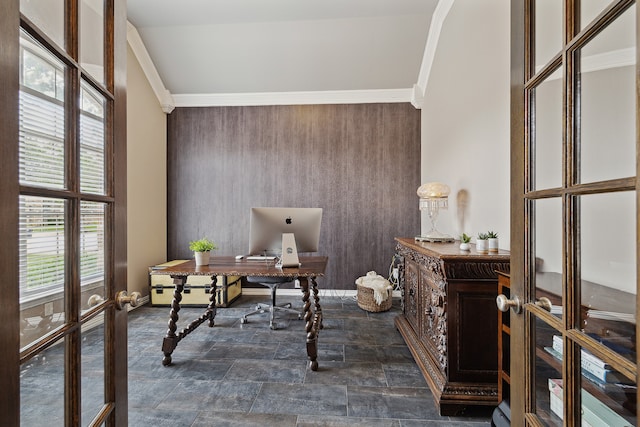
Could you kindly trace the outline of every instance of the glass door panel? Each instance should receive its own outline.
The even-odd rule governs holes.
[[[105,83],[104,60],[104,0],[79,0],[80,14],[80,63],[83,69],[89,73],[97,82]]]
[[[21,63],[19,101],[19,177],[21,185],[44,187],[59,189],[66,189],[65,176],[65,146],[64,137],[66,116],[64,99],[66,66],[53,55],[44,49],[38,42],[25,32],[21,30],[20,45],[20,59]]]
[[[562,386],[562,355],[553,348],[553,337],[558,335],[558,331],[540,319],[536,319],[535,324],[535,334],[536,338],[535,355],[535,401],[536,413],[541,421],[548,426],[562,426],[562,405],[563,401]]]
[[[65,200],[30,196],[19,196],[19,203],[20,230],[19,228],[20,274],[21,348],[23,349],[62,326],[66,320],[64,300],[65,296],[64,282],[66,273],[65,266]]]
[[[616,370],[608,363],[584,349],[581,349],[581,356],[582,374],[580,382],[581,386],[582,412],[583,423],[590,425],[617,426],[637,425],[637,386],[635,382]]]
[[[93,319],[82,326],[82,340],[81,349],[82,353],[81,370],[82,404],[82,416],[81,425],[85,426],[90,424],[96,414],[98,414],[103,407],[106,401],[104,393],[105,389],[104,377],[105,363],[105,344],[106,339],[105,335],[104,320],[100,315],[97,319]]]
[[[589,24],[611,3],[610,0],[580,0],[580,28],[583,29]]]
[[[580,196],[580,222],[581,226],[580,243],[581,266],[582,326],[585,333],[635,363],[636,357],[635,335],[636,303],[636,243],[636,193],[629,191]]]
[[[81,92],[80,141],[80,188],[82,192],[104,195],[106,190],[106,179],[105,150],[106,146],[105,137],[105,108],[106,102],[105,98],[84,81],[81,86]]]
[[[64,426],[64,398],[65,394],[64,357],[64,346],[61,342],[41,352],[27,362],[22,364],[20,370],[20,425],[25,427],[45,425],[49,427]]]
[[[552,304],[552,315],[562,318],[562,276],[563,272],[562,230],[562,204],[560,198],[551,198],[535,200],[535,277],[534,282],[536,299],[543,297],[549,298]]]
[[[560,52],[561,52],[563,44],[563,2],[555,0],[535,0],[535,69],[539,70]]]
[[[81,224],[80,229],[81,234],[80,239],[80,267],[82,294],[81,299],[81,311],[85,312],[105,299],[106,292],[105,288],[106,284],[105,277],[105,225],[106,205],[102,203],[84,201],[81,203],[80,220]]]
[[[585,183],[634,176],[636,164],[635,153],[636,130],[635,101],[635,6],[632,6],[620,17],[578,51],[580,66],[579,83],[580,91],[580,182]]]
[[[563,103],[561,70],[556,70],[553,74],[542,82],[534,89],[535,99],[532,108],[535,112],[534,130],[531,136],[534,146],[535,170],[535,190],[554,188],[562,186],[562,155],[563,151],[562,134],[562,109]]]
[[[65,0],[20,0],[20,12],[35,24],[41,31],[55,42],[60,48],[64,48],[64,20]]]

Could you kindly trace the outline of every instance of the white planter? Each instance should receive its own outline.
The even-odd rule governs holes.
[[[489,238],[487,242],[488,242],[488,251],[491,252],[498,252],[499,248],[499,243],[498,238]]]
[[[207,252],[194,252],[195,260],[197,266],[209,265],[210,255],[210,251],[205,251]]]
[[[476,242],[476,249],[478,253],[487,253],[488,251],[488,243],[486,239],[477,239]]]
[[[463,251],[469,251],[470,249],[470,244],[468,243],[460,243],[459,248]]]

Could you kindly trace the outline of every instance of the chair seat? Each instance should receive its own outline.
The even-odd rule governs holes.
[[[271,284],[273,283],[278,284],[287,283],[293,281],[293,279],[289,277],[264,276],[263,276],[247,276],[246,278],[247,282],[252,283],[267,284]]]

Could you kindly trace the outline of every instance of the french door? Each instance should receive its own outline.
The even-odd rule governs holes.
[[[637,6],[633,0],[521,0],[512,2],[511,99],[512,153],[511,284],[513,303],[511,315],[511,405],[513,425],[583,426],[588,425],[637,425],[638,220],[637,176],[638,166],[638,135]]]
[[[3,426],[49,426],[127,425],[127,313],[122,308],[126,296],[126,240],[126,2],[122,0],[4,0],[0,9],[0,82],[0,132],[2,136],[0,185],[2,289],[0,373],[3,379],[3,397],[0,404]]]

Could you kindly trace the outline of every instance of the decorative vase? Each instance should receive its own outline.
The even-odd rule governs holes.
[[[499,248],[499,245],[498,238],[490,238],[487,240],[488,246],[488,251],[494,253],[494,252],[498,252]]]
[[[461,242],[459,246],[459,249],[465,251],[469,251],[470,249],[470,245],[469,243]]]
[[[476,248],[477,252],[483,254],[488,252],[487,240],[485,239],[477,239],[476,242]]]
[[[197,266],[209,265],[210,255],[210,251],[205,251],[203,252],[194,252],[195,260]]]

